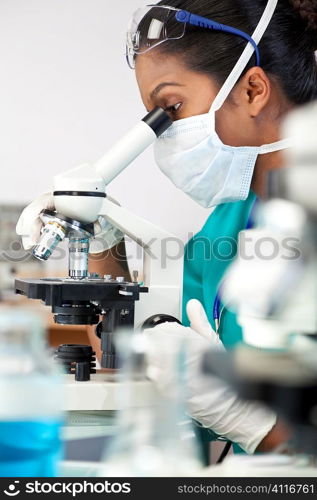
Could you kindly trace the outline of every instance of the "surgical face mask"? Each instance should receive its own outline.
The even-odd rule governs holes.
[[[259,147],[235,147],[227,146],[222,143],[215,130],[214,112],[185,119],[177,122],[158,139],[155,145],[155,155],[157,164],[163,173],[180,189],[203,207],[211,207],[224,203],[245,200],[249,193],[254,170],[258,155],[280,150],[290,146],[289,140],[285,140]]]
[[[291,146],[291,141],[287,139],[271,144],[258,147],[234,147],[224,145],[217,134],[215,127],[215,113],[221,107],[241,75],[253,53],[252,44],[248,45],[211,106],[209,113],[188,118],[175,122],[157,141],[154,148],[156,162],[163,173],[180,189],[205,208],[214,206],[224,203],[247,199],[249,193],[255,165],[259,155],[281,150]],[[253,35],[254,40],[259,43],[274,13],[278,0],[269,0],[259,24]]]

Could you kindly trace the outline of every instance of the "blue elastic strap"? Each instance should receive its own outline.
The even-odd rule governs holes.
[[[258,47],[256,43],[251,36],[244,32],[238,29],[219,23],[201,16],[196,15],[189,12],[185,10],[178,10],[175,16],[177,21],[183,23],[187,23],[191,25],[203,28],[220,31],[239,36],[243,38],[249,42],[253,47],[255,51],[256,59],[256,65],[260,67],[260,53]]]

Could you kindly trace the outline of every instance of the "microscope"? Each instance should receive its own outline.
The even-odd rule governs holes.
[[[15,283],[16,293],[21,294],[33,299],[39,299],[52,308],[55,322],[64,325],[96,325],[96,333],[101,340],[102,358],[100,367],[113,369],[119,366],[119,358],[115,348],[114,335],[119,328],[141,329],[167,321],[179,321],[181,317],[183,271],[182,258],[167,260],[166,265],[161,266],[161,254],[166,246],[163,241],[175,247],[175,237],[158,227],[112,202],[106,197],[106,187],[137,157],[157,139],[172,123],[167,113],[162,108],[155,108],[110,149],[104,156],[93,165],[87,164],[82,165],[56,176],[54,180],[54,200],[56,212],[44,210],[41,215],[43,226],[40,242],[33,249],[34,256],[43,261],[49,259],[57,245],[64,239],[69,239],[69,275],[63,279],[18,279]],[[94,223],[101,215],[142,247],[144,251],[144,272],[143,283],[138,283],[137,275],[132,282],[127,282],[121,277],[101,276],[89,275],[88,270],[89,243],[94,236]],[[76,364],[77,380],[89,380],[89,370],[95,372],[86,346],[80,346],[71,363],[71,354],[63,351],[62,358],[67,365]]]

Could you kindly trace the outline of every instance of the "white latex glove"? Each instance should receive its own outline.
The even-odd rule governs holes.
[[[21,236],[24,249],[28,250],[37,244],[40,238],[41,231],[43,224],[40,218],[40,214],[44,209],[55,210],[53,193],[44,193],[28,205],[23,211],[18,221],[16,228],[17,234]],[[98,220],[94,225],[95,237],[91,239],[89,252],[93,254],[96,253],[100,253],[110,249],[121,241],[124,236],[122,232],[111,224],[103,217],[99,217]],[[114,203],[118,204],[113,198],[107,197]]]
[[[253,403],[240,400],[236,392],[225,382],[216,376],[205,376],[201,370],[202,359],[205,353],[211,349],[217,350],[221,352],[225,351],[224,347],[209,323],[204,310],[199,301],[193,300],[187,304],[187,311],[192,328],[184,327],[176,323],[165,323],[158,326],[153,329],[145,330],[148,340],[148,375],[157,385],[160,390],[171,393],[171,388],[178,378],[176,365],[177,355],[181,348],[185,349],[186,406],[190,416],[198,421],[206,428],[212,429],[217,434],[239,444],[241,448],[250,454],[254,453],[260,443],[276,423],[276,414],[259,403]]]

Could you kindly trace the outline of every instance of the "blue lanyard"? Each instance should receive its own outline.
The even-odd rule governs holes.
[[[221,312],[221,300],[222,294],[221,292],[222,282],[219,287],[214,301],[213,310],[213,316],[216,332],[218,332],[220,324]],[[253,228],[255,224],[255,213],[258,203],[259,199],[256,199],[251,210],[247,223],[246,228],[244,229],[248,230]]]

